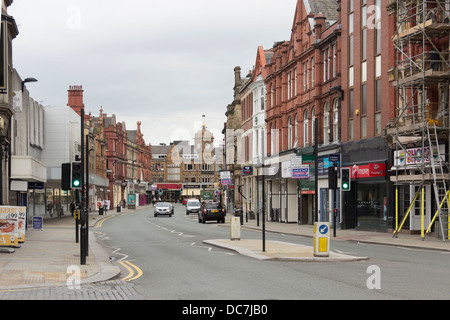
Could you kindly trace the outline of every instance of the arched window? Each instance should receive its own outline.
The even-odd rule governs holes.
[[[304,113],[304,119],[303,124],[304,128],[303,129],[304,146],[309,146],[309,123],[308,114],[308,110],[305,110]]]
[[[339,102],[337,97],[334,101],[333,106],[333,140],[334,142],[338,142],[339,140]]]
[[[288,119],[288,149],[292,149],[293,136],[292,119],[290,116]]]
[[[273,122],[270,127],[270,133],[271,137],[270,142],[271,151],[271,155],[274,155],[275,153],[275,132]]]
[[[270,91],[270,107],[273,108],[274,106],[274,91],[273,84],[271,84]]]
[[[298,146],[298,117],[299,116],[295,115],[294,128],[294,137],[293,148],[297,148]]]
[[[329,144],[330,141],[329,140],[330,134],[329,136],[330,130],[330,114],[329,103],[327,102],[325,102],[324,107],[324,112],[323,123],[324,123],[323,127],[324,131],[323,130],[324,140],[324,144]]]

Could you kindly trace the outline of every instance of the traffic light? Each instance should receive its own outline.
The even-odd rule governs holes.
[[[74,189],[81,189],[81,183],[82,173],[81,166],[81,162],[72,162],[71,175],[71,188]]]
[[[61,189],[65,191],[71,190],[71,164],[69,163],[64,163],[62,164],[61,177]]]
[[[337,172],[335,167],[333,166],[328,168],[328,188],[333,190],[337,189]]]
[[[350,191],[351,189],[351,181],[350,168],[341,168],[341,190],[344,191]]]

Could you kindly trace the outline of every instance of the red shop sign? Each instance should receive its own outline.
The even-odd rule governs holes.
[[[157,188],[159,189],[166,190],[180,190],[182,188],[182,184],[157,184]]]
[[[360,166],[354,165],[352,168],[351,173],[352,179],[363,178],[379,177],[383,177],[386,176],[386,165],[383,163],[371,163],[371,164]]]

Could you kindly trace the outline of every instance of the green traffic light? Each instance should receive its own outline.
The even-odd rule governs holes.
[[[77,187],[80,186],[80,181],[79,180],[75,180],[74,182],[73,180],[73,186]]]
[[[343,189],[348,189],[348,184],[346,183],[343,184]]]

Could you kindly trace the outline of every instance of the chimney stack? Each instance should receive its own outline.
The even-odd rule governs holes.
[[[70,86],[68,92],[68,103],[67,105],[71,107],[77,114],[81,116],[81,110],[84,109],[83,96],[83,94],[84,90],[83,90],[81,85],[73,85],[75,86]]]

